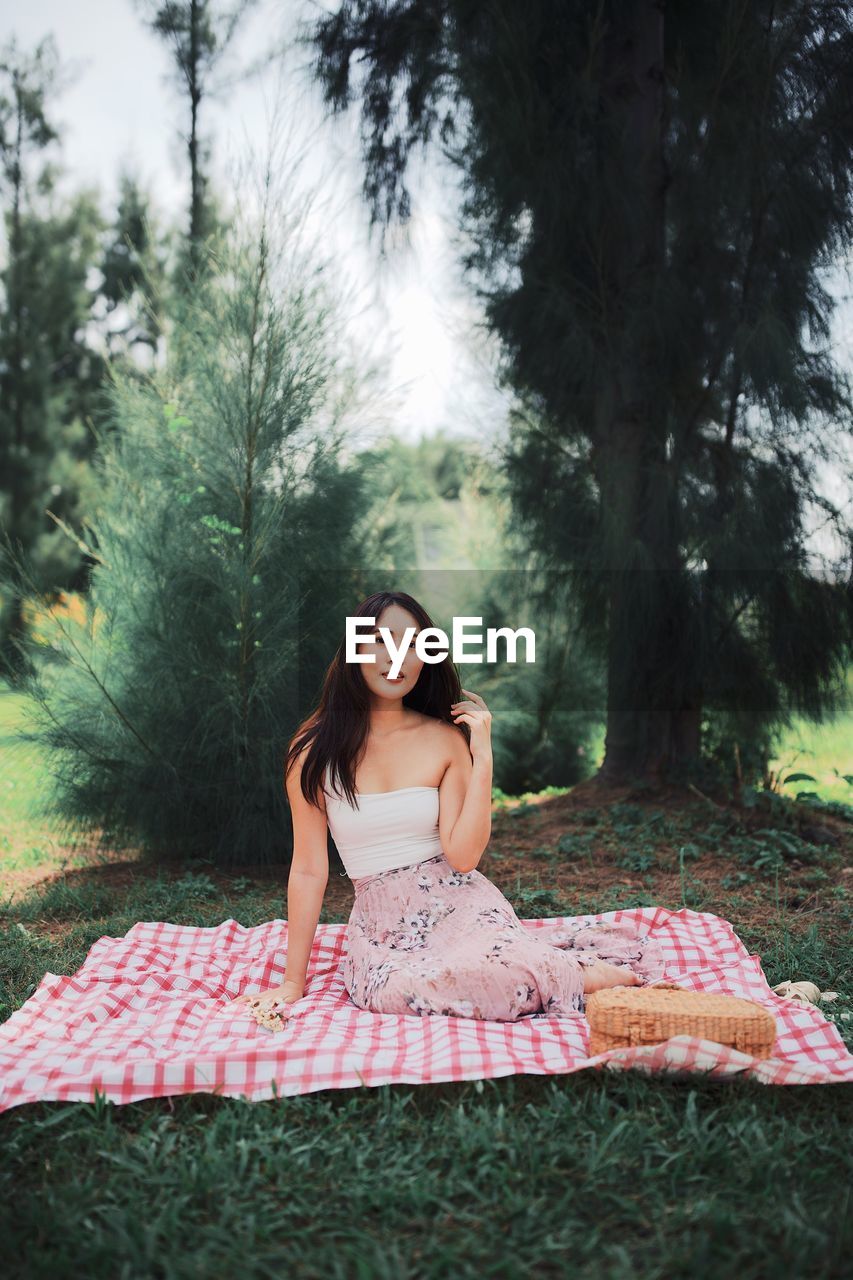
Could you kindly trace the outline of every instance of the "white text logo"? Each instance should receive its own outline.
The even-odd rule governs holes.
[[[453,663],[478,663],[483,661],[482,653],[477,654],[465,652],[466,644],[482,644],[482,633],[466,633],[465,626],[482,624],[481,617],[454,616],[452,646],[442,628],[425,628],[418,633],[415,642],[415,653],[424,663],[439,663],[451,652]],[[400,646],[396,646],[388,628],[376,625],[374,617],[346,617],[346,662],[375,663],[375,656],[356,652],[359,643],[372,640],[374,632],[378,629],[392,659],[391,677],[396,679],[416,628],[407,628]],[[493,664],[497,659],[497,643],[499,638],[505,638],[507,652],[506,661],[515,664],[518,639],[524,637],[526,662],[535,662],[535,634],[531,628],[523,627],[515,629],[503,627],[486,629],[486,661]]]

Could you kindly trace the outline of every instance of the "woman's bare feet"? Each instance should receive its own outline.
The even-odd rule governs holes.
[[[622,985],[642,985],[640,978],[633,970],[626,966],[622,966],[599,960],[584,968],[584,993],[588,994],[594,991]]]

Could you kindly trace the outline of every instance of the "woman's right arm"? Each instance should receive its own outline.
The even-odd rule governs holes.
[[[303,798],[300,786],[303,752],[294,764],[285,782],[293,823],[293,852],[287,892],[288,944],[284,979],[279,985],[260,992],[244,993],[237,997],[235,1003],[246,1003],[259,1019],[278,1006],[292,1004],[303,997],[308,963],[328,880],[327,825],[324,796],[320,797],[321,809],[311,805]]]
[[[328,881],[329,871],[325,801],[321,798],[321,809],[311,805],[302,794],[300,783],[302,764],[307,747],[295,761],[285,782],[292,817],[293,833],[293,851],[287,893],[288,942],[284,983],[291,989],[304,988],[310,954]]]

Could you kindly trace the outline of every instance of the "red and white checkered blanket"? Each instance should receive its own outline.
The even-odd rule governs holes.
[[[817,1008],[780,997],[769,989],[757,954],[749,954],[729,923],[714,914],[649,906],[585,916],[588,921],[632,920],[661,940],[668,979],[693,990],[723,992],[754,1000],[774,1012],[779,1030],[771,1059],[761,1060],[701,1038],[680,1035],[656,1046],[612,1050],[589,1058],[586,1017],[538,1016],[507,1023],[456,1017],[377,1014],[355,1007],[344,987],[338,967],[346,944],[346,924],[319,924],[315,937],[304,996],[278,1033],[259,1026],[245,1005],[230,1003],[239,992],[274,986],[284,975],[288,923],[280,918],[248,929],[231,918],[211,929],[158,922],[138,922],[122,938],[102,937],[92,946],[82,967],[70,977],[46,973],[36,992],[0,1028],[0,1111],[34,1100],[93,1100],[95,1089],[116,1103],[198,1091],[256,1099],[327,1089],[496,1077],[517,1073],[560,1074],[592,1067],[670,1073],[701,1072],[717,1078],[743,1074],[769,1084],[818,1084],[853,1080],[853,1060],[834,1025]],[[532,931],[573,917],[522,921]]]

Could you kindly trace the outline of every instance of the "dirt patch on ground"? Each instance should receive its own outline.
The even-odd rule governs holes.
[[[530,905],[519,912],[530,917],[580,913],[604,896],[631,906],[637,897],[676,909],[687,889],[687,904],[725,916],[739,928],[763,929],[768,924],[768,911],[782,913],[792,930],[805,929],[815,920],[828,942],[838,931],[849,932],[848,896],[853,868],[853,830],[848,822],[793,803],[772,813],[764,803],[750,809],[677,787],[651,792],[604,786],[591,779],[562,796],[544,795],[494,806],[491,838],[478,868],[511,897],[525,891]],[[226,872],[203,860],[154,865],[139,855],[98,850],[94,843],[66,848],[56,845],[39,865],[0,873],[4,905],[12,909],[36,885],[41,892],[62,877],[70,887],[96,882],[120,895],[140,879],[158,875],[169,882],[190,874],[204,874],[224,894],[233,895],[249,889],[260,893],[271,917],[286,917],[287,867],[249,866]],[[742,855],[743,837],[754,833],[772,844],[778,831],[790,832],[809,842],[807,857],[786,856],[783,871],[772,874],[751,868]],[[347,918],[354,892],[337,859],[332,860],[322,918]],[[58,942],[75,926],[68,922],[40,918],[27,927]],[[679,857],[679,850],[690,851],[689,859]]]

